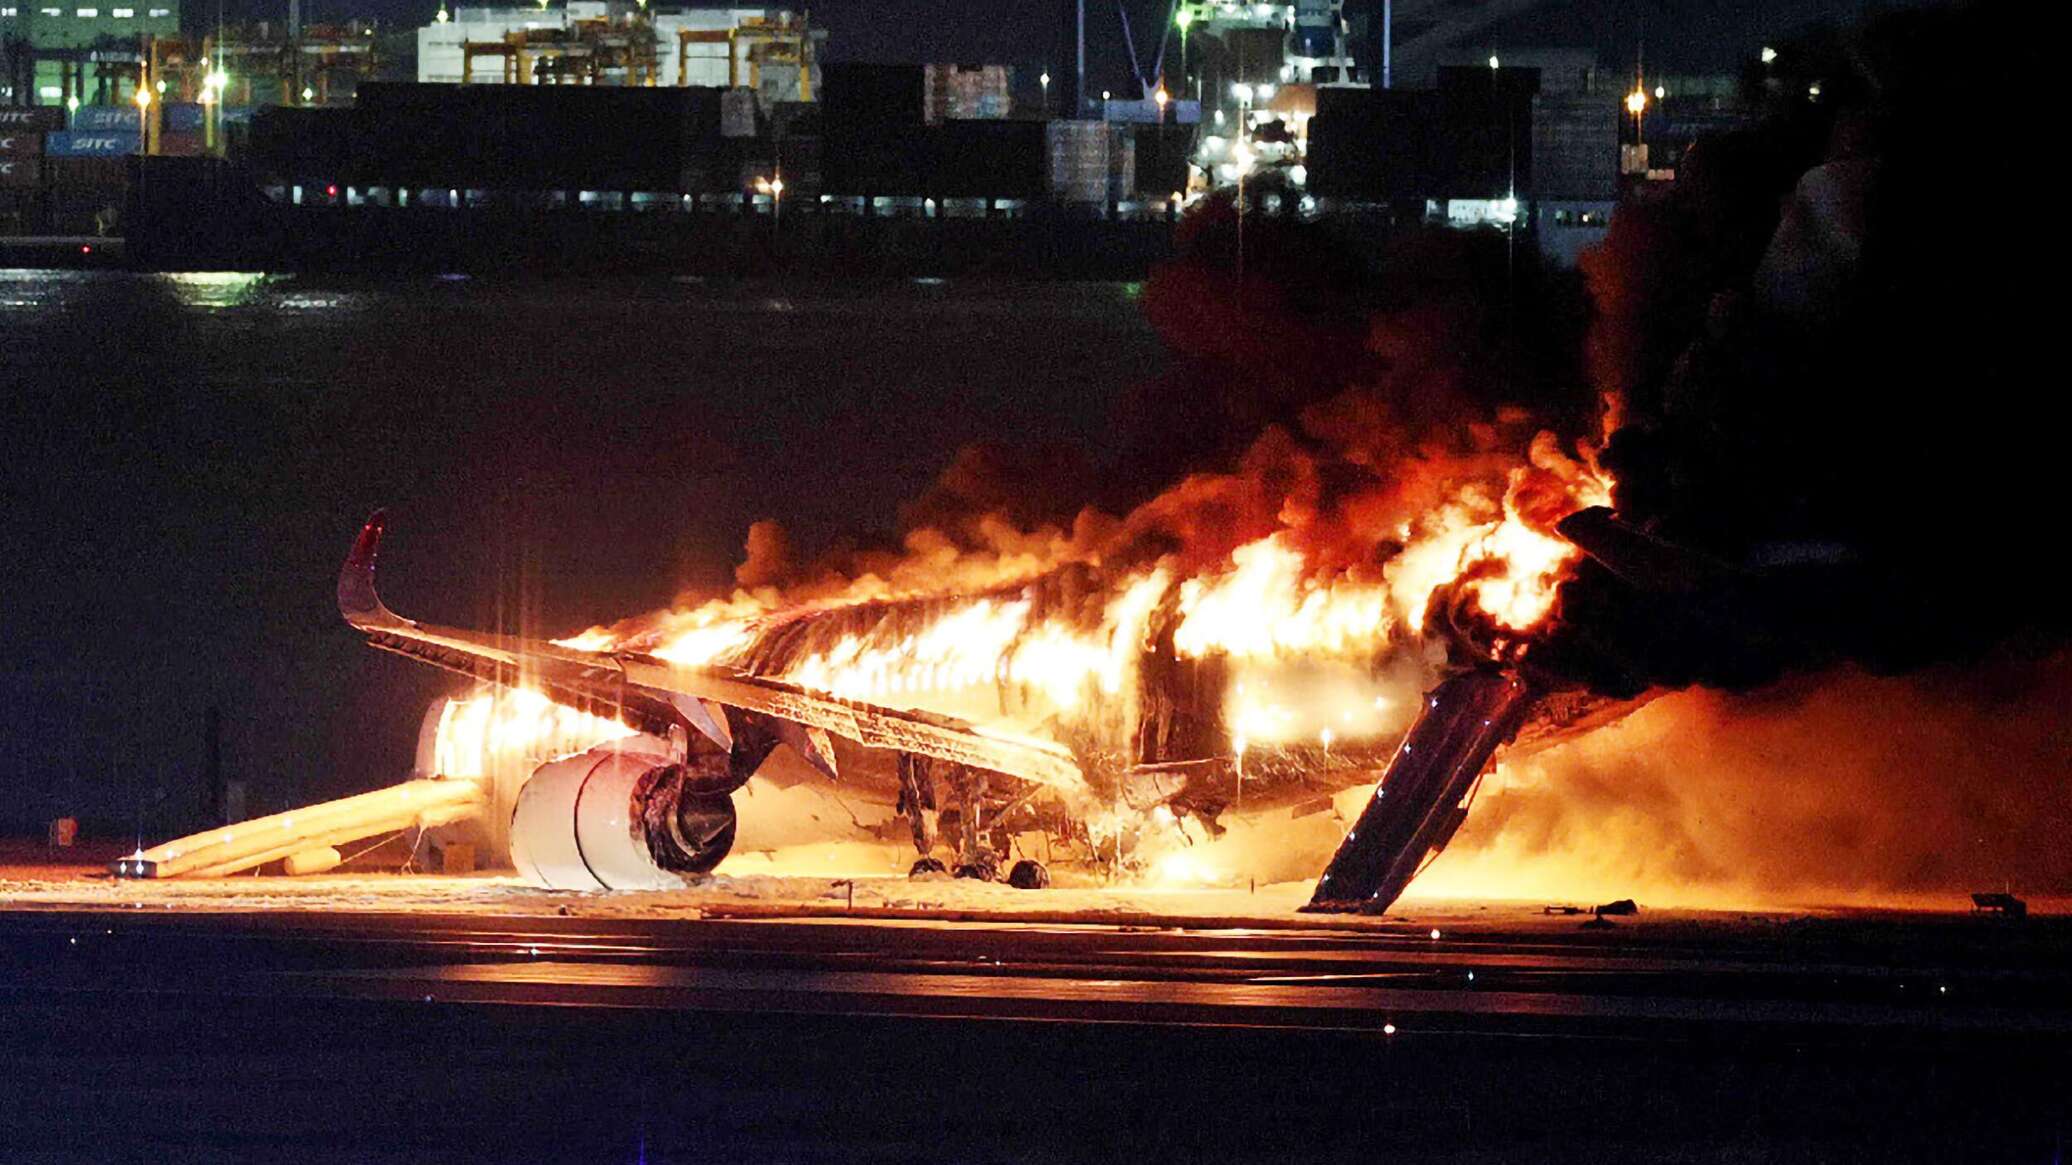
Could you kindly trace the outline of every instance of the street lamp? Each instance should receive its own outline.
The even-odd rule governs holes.
[[[1041,87],[1044,110],[1048,114],[1050,107],[1048,96],[1048,87],[1052,79],[1046,68],[1039,76],[1039,83]]]
[[[771,199],[773,211],[773,230],[781,225],[782,196],[785,186],[780,174],[774,174],[769,177],[758,177],[755,182],[755,190]]]
[[[1648,95],[1637,80],[1635,89],[1625,98],[1624,105],[1633,118],[1635,127],[1635,146],[1644,145],[1644,135],[1643,116],[1648,104]]]
[[[229,79],[219,60],[218,65],[204,76],[200,99],[203,109],[204,148],[208,153],[213,154],[219,149],[221,109],[221,103],[224,99]]]
[[[140,83],[133,100],[139,109],[139,153],[150,155],[151,127],[150,107],[153,101],[152,89]]]

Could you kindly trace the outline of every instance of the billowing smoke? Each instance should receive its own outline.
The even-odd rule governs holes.
[[[1634,596],[1607,572],[1590,566],[1564,596],[1565,634],[1550,658],[1623,695],[1652,685],[1752,687],[1794,670],[1848,660],[1885,672],[1982,655],[2005,641],[2060,642],[2072,609],[2038,588],[2058,504],[2066,414],[2045,318],[2058,269],[2041,261],[2013,219],[1950,212],[1977,199],[1984,159],[2018,156],[2046,99],[2043,65],[2026,9],[2012,2],[1904,13],[1851,32],[1782,45],[1776,65],[1750,81],[1767,114],[1758,127],[1695,144],[1671,189],[1620,207],[1606,243],[1584,261],[1597,313],[1587,355],[1616,422],[1601,461],[1616,476],[1616,507],[1628,522],[1718,565],[1710,580],[1669,598]]]
[[[2072,655],[1931,668],[1900,677],[1877,677],[1853,668],[1806,674],[1750,694],[1693,689],[1655,701],[1620,723],[1503,767],[1485,785],[1468,824],[1418,888],[1420,893],[1517,896],[1517,887],[1549,887],[1577,897],[1622,897],[1698,905],[1783,905],[1834,902],[1952,906],[1965,891],[2003,888],[2044,895],[2072,895],[2072,801],[2066,775],[2072,767]]]
[[[1615,695],[1707,684],[1660,699],[1621,724],[1509,766],[1421,890],[1496,893],[1519,883],[1689,901],[1950,900],[1954,891],[1999,887],[2072,893],[2072,853],[2063,846],[2072,787],[2067,606],[2049,580],[2066,415],[2044,318],[2057,268],[2040,262],[2011,221],[1948,213],[1976,197],[1982,159],[2018,153],[2045,101],[2041,52],[2021,5],[1981,4],[1891,16],[1854,31],[1784,45],[1774,68],[1750,80],[1768,113],[1758,128],[1696,144],[1671,190],[1621,207],[1608,240],[1584,264],[1597,314],[1585,351],[1614,428],[1602,456],[1622,519],[1693,556],[1702,579],[1650,590],[1592,561],[1566,587],[1541,658]]]

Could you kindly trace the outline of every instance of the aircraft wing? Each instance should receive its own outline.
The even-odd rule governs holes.
[[[680,665],[640,652],[586,652],[543,640],[425,624],[395,614],[382,602],[375,585],[375,562],[386,520],[379,510],[364,525],[339,574],[337,596],[341,615],[375,647],[499,685],[531,688],[563,704],[616,706],[627,725],[667,739],[673,726],[702,735],[730,749],[736,724],[761,717],[776,735],[830,777],[835,777],[833,753],[823,734],[839,735],[868,747],[896,750],[992,771],[1067,790],[1084,791],[1087,782],[1069,751],[1050,742],[989,732],[958,719],[834,697],[779,680],[721,667]]]

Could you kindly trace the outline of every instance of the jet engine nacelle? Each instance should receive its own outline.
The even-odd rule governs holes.
[[[624,890],[680,888],[693,876],[709,872],[723,859],[733,843],[737,820],[729,796],[700,791],[697,773],[674,761],[660,742],[638,737],[606,744],[539,766],[520,788],[512,814],[510,834],[513,863],[520,874],[543,888],[567,890]]]

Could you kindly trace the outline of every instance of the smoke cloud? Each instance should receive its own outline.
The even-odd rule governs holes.
[[[1418,887],[1419,892],[1511,896],[1523,885],[1573,900],[1636,896],[1644,901],[1693,905],[1902,904],[1953,908],[1971,891],[2011,886],[2019,893],[2065,897],[2072,889],[2072,729],[2062,712],[2072,705],[2072,654],[1933,669],[1902,677],[1877,677],[1852,667],[1806,675],[1752,694],[1693,689],[1655,701],[1620,723],[1502,768],[1486,782],[1467,825]]]
[[[2024,117],[2048,106],[2040,50],[2022,5],[1991,3],[1900,14],[1851,31],[1783,45],[1775,67],[1750,81],[1767,114],[1757,127],[1695,144],[1672,188],[1620,207],[1606,243],[1584,260],[1597,315],[1585,351],[1615,423],[1601,461],[1616,476],[1616,508],[1630,522],[1744,571],[1717,603],[1631,601],[1606,572],[1585,569],[1564,597],[1567,660],[1605,690],[1627,694],[1650,685],[1751,687],[1796,670],[1851,660],[1885,673],[1978,656],[2005,640],[2063,642],[2069,607],[2034,592],[2038,524],[2054,506],[2067,413],[2062,393],[2038,390],[2038,371],[2053,364],[2044,280],[2062,279],[2005,226],[1947,211],[1974,196],[1981,158],[2009,156],[2032,131]]]

